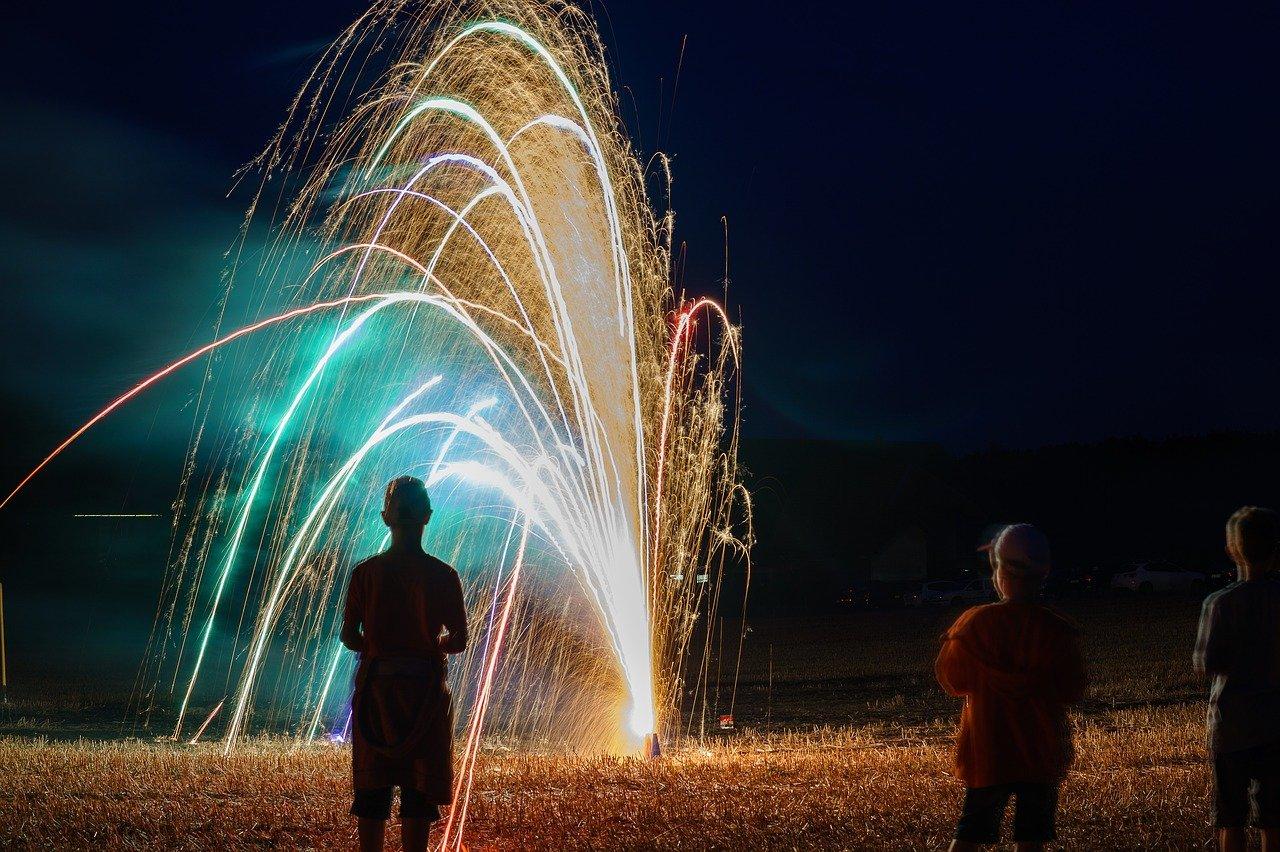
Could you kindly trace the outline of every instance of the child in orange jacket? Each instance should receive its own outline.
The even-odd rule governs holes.
[[[967,850],[999,842],[1000,824],[1010,797],[1017,799],[1013,835],[1019,850],[1036,850],[1055,838],[1055,820],[1059,788],[1073,757],[1066,707],[1082,699],[1087,681],[1076,628],[1066,617],[1034,600],[1050,568],[1048,542],[1041,532],[1029,524],[1006,526],[990,548],[994,583],[1002,601],[967,610],[946,633],[936,665],[937,680],[950,695],[965,697],[957,743],[956,774],[966,785],[966,796],[951,850]]]

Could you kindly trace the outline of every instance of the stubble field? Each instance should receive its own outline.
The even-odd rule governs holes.
[[[958,705],[938,691],[930,673],[938,636],[955,611],[900,611],[751,623],[735,712],[740,732],[676,744],[661,761],[491,751],[483,755],[468,818],[467,847],[473,849],[940,849],[950,837],[962,790],[949,774],[951,734]],[[242,848],[350,848],[355,838],[348,800],[347,750],[326,746],[297,750],[288,743],[259,740],[224,758],[216,745],[178,746],[142,741],[61,740],[59,723],[48,721],[48,736],[0,738],[0,846],[23,848],[237,849]],[[1191,600],[1098,598],[1063,604],[1084,630],[1094,687],[1075,719],[1078,759],[1064,789],[1058,827],[1062,848],[1199,848],[1210,840],[1201,689],[1188,668],[1198,604]],[[38,706],[17,701],[0,719],[0,734],[39,732]],[[721,684],[721,711],[727,711],[728,684]]]

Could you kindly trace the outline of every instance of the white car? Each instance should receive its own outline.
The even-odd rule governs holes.
[[[1205,588],[1207,584],[1207,576],[1203,573],[1187,570],[1169,563],[1153,562],[1139,564],[1135,569],[1113,575],[1111,582],[1112,588],[1144,593],[1159,592],[1186,592],[1195,591]]]
[[[943,580],[927,582],[920,587],[904,596],[904,602],[909,606],[919,607],[926,606],[955,606],[986,602],[994,599],[994,592],[990,580],[984,577],[965,581],[953,581]]]

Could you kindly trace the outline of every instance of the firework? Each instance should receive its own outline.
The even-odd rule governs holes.
[[[350,564],[386,543],[375,506],[385,480],[409,470],[425,477],[438,509],[427,531],[427,549],[455,565],[464,579],[476,641],[451,672],[461,728],[460,802],[446,833],[459,838],[478,748],[495,739],[634,752],[651,733],[678,734],[687,672],[706,672],[709,638],[698,662],[688,659],[700,616],[719,606],[720,579],[731,566],[747,569],[751,508],[737,471],[739,337],[718,303],[676,295],[669,279],[672,214],[653,214],[645,174],[621,130],[594,22],[572,4],[508,1],[377,5],[344,33],[319,62],[274,142],[254,165],[264,177],[248,217],[276,234],[268,256],[234,271],[264,316],[175,361],[117,398],[55,449],[3,502],[100,420],[172,372],[197,361],[206,365],[184,477],[177,496],[173,554],[140,682],[144,714],[171,708],[174,737],[183,736],[190,709],[222,705],[227,749],[248,732],[288,730],[302,740],[343,736],[352,660],[336,643],[339,603]]]

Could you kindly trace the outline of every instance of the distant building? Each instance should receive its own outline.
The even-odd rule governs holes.
[[[988,516],[976,502],[943,482],[939,475],[953,463],[943,447],[933,444],[882,442],[862,443],[755,439],[742,442],[742,455],[754,501],[756,545],[753,556],[752,606],[764,614],[808,610],[816,604],[837,602],[851,590],[879,580],[905,583],[931,577],[953,576],[964,567],[962,557],[968,556],[970,565],[981,564],[973,552]]]
[[[888,582],[922,580],[928,577],[929,558],[928,537],[924,529],[913,524],[899,528],[892,536],[868,561],[865,579]]]
[[[954,577],[968,572],[985,570],[986,560],[976,551],[991,517],[986,508],[939,477],[919,466],[911,466],[904,471],[884,506],[878,539],[867,560],[864,579],[870,581],[912,581]]]

